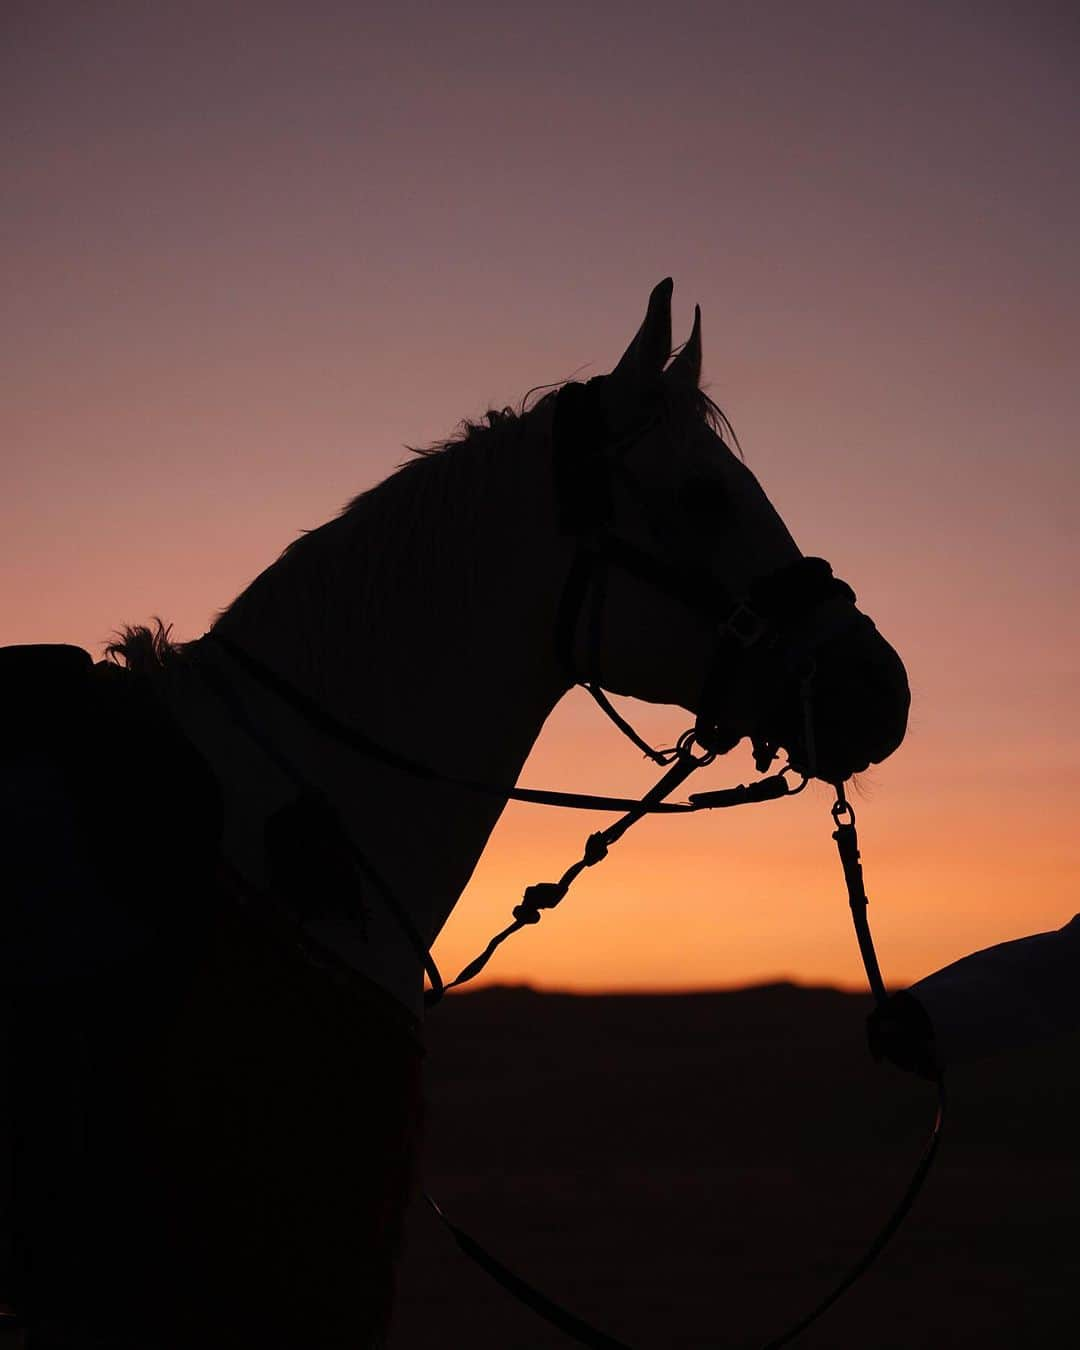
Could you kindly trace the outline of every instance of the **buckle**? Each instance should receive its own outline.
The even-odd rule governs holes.
[[[763,637],[768,627],[767,621],[747,603],[740,600],[720,625],[720,631],[731,635],[744,647],[753,646]]]

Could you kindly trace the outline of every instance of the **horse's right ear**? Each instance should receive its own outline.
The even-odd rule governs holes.
[[[688,341],[664,373],[665,382],[672,386],[687,386],[693,390],[697,390],[699,386],[702,356],[701,337],[701,317],[700,306],[695,305],[693,326]]]
[[[668,277],[661,281],[651,292],[644,322],[608,379],[617,386],[624,383],[634,387],[653,382],[662,371],[670,356],[672,331],[671,318],[672,279]]]

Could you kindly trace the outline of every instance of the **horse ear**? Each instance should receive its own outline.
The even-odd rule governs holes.
[[[699,384],[702,358],[701,339],[701,320],[700,307],[695,304],[694,319],[691,334],[685,345],[664,373],[664,380],[674,386],[688,387],[696,390]]]
[[[617,382],[625,380],[633,384],[654,379],[662,370],[670,355],[671,347],[671,303],[673,280],[669,277],[661,281],[651,292],[644,321],[624,354],[612,372],[611,378]]]

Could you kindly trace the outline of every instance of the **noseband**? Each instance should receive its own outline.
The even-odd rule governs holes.
[[[242,648],[216,632],[206,639],[326,736],[366,757],[426,779],[508,799],[623,813],[612,825],[589,836],[582,856],[557,881],[530,886],[513,912],[513,920],[456,978],[444,985],[426,942],[411,921],[405,905],[344,828],[329,802],[259,727],[216,662],[199,660],[197,668],[246,734],[295,785],[298,795],[291,819],[309,820],[307,839],[332,839],[351,864],[354,880],[378,892],[416,952],[431,982],[424,1002],[436,1004],[446,990],[476,977],[502,942],[562,901],[578,874],[605,858],[611,845],[648,813],[710,809],[773,800],[799,792],[815,771],[813,685],[817,652],[835,637],[872,623],[855,609],[855,595],[822,558],[802,558],[752,583],[745,595],[733,595],[701,572],[682,570],[648,554],[613,531],[613,474],[627,478],[622,456],[643,434],[617,444],[609,433],[600,398],[600,379],[564,386],[557,395],[553,427],[553,462],[560,529],[577,541],[558,609],[556,647],[570,684],[581,682],[606,714],[642,749],[666,768],[658,783],[639,800],[484,784],[411,760],[346,724]],[[607,573],[614,566],[667,594],[714,624],[714,646],[694,725],[669,752],[650,748],[613,708],[594,678],[601,637]],[[696,770],[750,735],[759,772],[770,767],[779,751],[771,730],[783,705],[802,710],[801,783],[793,789],[784,771],[752,784],[692,795],[686,804],[666,800]],[[515,1297],[575,1341],[596,1350],[631,1350],[627,1346],[588,1324],[511,1271],[425,1197],[462,1250]],[[869,984],[878,1003],[887,997],[871,939],[854,813],[839,782],[832,814],[848,899]],[[865,1272],[887,1244],[916,1198],[936,1153],[945,1111],[944,1082],[939,1076],[937,1114],[931,1136],[903,1198],[859,1261],[810,1313],[763,1349],[779,1350],[815,1321]],[[591,669],[583,675],[575,666],[579,630],[586,615],[586,659]],[[320,945],[304,933],[299,944],[317,951]]]

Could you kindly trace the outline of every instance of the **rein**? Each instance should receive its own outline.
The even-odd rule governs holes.
[[[198,661],[198,669],[240,727],[299,789],[294,807],[349,861],[353,875],[375,887],[413,948],[430,980],[424,1004],[435,1006],[447,991],[478,976],[502,942],[559,904],[582,871],[603,861],[612,845],[648,814],[699,811],[774,800],[799,793],[815,773],[813,686],[816,650],[837,635],[871,621],[854,609],[854,594],[822,559],[804,558],[755,584],[749,596],[730,597],[708,579],[680,573],[613,534],[610,467],[602,454],[610,445],[598,392],[602,377],[585,385],[566,385],[557,396],[553,432],[555,482],[562,532],[576,536],[577,545],[559,607],[555,643],[571,683],[581,683],[621,732],[666,771],[639,800],[489,784],[449,773],[399,754],[345,723],[241,647],[214,631],[204,637],[326,736],[364,756],[412,776],[506,799],[558,807],[623,812],[611,825],[588,836],[581,856],[555,881],[529,885],[511,920],[454,979],[446,983],[399,897],[345,830],[329,801],[261,731],[230,684],[213,663]],[[607,570],[613,564],[716,620],[716,646],[696,724],[670,750],[656,751],[618,714],[592,676],[582,679],[573,666],[578,629],[591,599],[586,638],[590,665],[597,655]],[[690,795],[686,803],[666,800],[698,769],[732,748],[746,734],[729,705],[750,709],[755,761],[761,773],[775,760],[778,748],[764,728],[760,715],[783,698],[796,700],[802,712],[804,761],[754,783]],[[448,1218],[433,1198],[424,1196],[460,1249],[516,1298],[575,1341],[594,1350],[632,1350],[629,1346],[588,1324],[519,1277]],[[879,1007],[888,998],[870,932],[855,816],[841,781],[831,811],[849,905],[868,984]],[[762,1350],[779,1350],[817,1320],[874,1262],[909,1212],[936,1156],[946,1108],[944,1080],[939,1073],[937,1113],[930,1138],[901,1200],[857,1263],[818,1305]],[[785,775],[795,768],[803,777],[793,788]]]
[[[713,761],[716,752],[694,753],[695,731],[683,735],[671,753],[666,774],[638,801],[531,790],[527,797],[514,790],[458,779],[417,763],[418,776],[549,805],[570,807],[598,801],[629,808],[608,829],[589,835],[582,857],[568,868],[558,882],[530,885],[513,913],[513,922],[490,940],[486,948],[449,983],[444,983],[430,952],[392,888],[348,836],[340,830],[358,877],[374,885],[420,958],[432,986],[424,993],[427,1007],[438,1003],[445,992],[477,976],[500,944],[517,931],[540,921],[540,910],[557,906],[581,871],[602,861],[611,845],[644,816],[663,809],[696,810],[774,800],[801,792],[809,779],[792,788],[783,772],[747,785],[692,795],[688,804],[673,804],[662,801],[697,769]],[[597,1350],[634,1350],[631,1346],[605,1333],[563,1307],[507,1267],[446,1215],[435,1199],[425,1191],[424,1198],[460,1250],[520,1302],[581,1345]],[[869,1268],[891,1240],[915,1202],[937,1153],[947,1105],[943,1075],[937,1074],[937,1109],[930,1137],[899,1202],[858,1261],[814,1308],[783,1334],[767,1342],[761,1350],[780,1350],[818,1320]],[[831,811],[836,842],[857,941],[870,989],[879,1007],[887,999],[867,915],[868,904],[854,813],[840,782]],[[227,705],[240,726],[296,784],[302,803],[332,815],[332,807],[249,719],[241,701],[217,672],[200,662],[199,670]],[[250,673],[301,711],[317,704],[230,641],[215,634],[207,634]],[[350,739],[339,738],[354,748],[378,746],[377,758],[400,767],[414,764],[350,728]],[[319,729],[342,726],[331,714],[319,709]],[[812,725],[808,682],[804,687],[806,721]]]
[[[211,632],[201,640],[213,642],[235,660],[248,674],[274,692],[323,733],[356,752],[418,777],[508,799],[558,807],[623,812],[617,821],[587,837],[581,858],[568,867],[557,882],[541,882],[527,887],[520,903],[513,908],[511,924],[492,937],[485,949],[452,980],[445,983],[425,941],[417,931],[401,901],[364,852],[348,835],[325,795],[290,762],[252,720],[230,684],[213,665],[200,661],[197,670],[227,707],[235,722],[298,788],[298,800],[291,809],[346,852],[356,873],[379,892],[422,964],[431,985],[424,994],[425,1006],[435,1006],[448,991],[478,976],[502,942],[523,928],[540,922],[542,910],[556,907],[582,871],[604,860],[610,847],[646,814],[689,813],[771,801],[799,794],[809,781],[804,776],[795,788],[788,781],[789,765],[774,775],[751,783],[694,794],[685,802],[665,801],[695,770],[715,760],[715,751],[694,752],[695,733],[688,730],[670,752],[652,751],[626,723],[627,734],[667,768],[660,780],[639,799],[509,787],[458,777],[398,754],[337,719],[300,690],[229,639]]]
[[[937,1106],[930,1135],[902,1197],[856,1263],[814,1307],[782,1333],[766,1342],[760,1350],[781,1350],[809,1328],[864,1275],[891,1240],[910,1211],[930,1171],[938,1149],[946,1112],[947,1098],[943,1073],[936,1074]],[[590,1350],[635,1350],[629,1344],[607,1334],[559,1304],[513,1272],[448,1217],[433,1198],[425,1193],[425,1200],[453,1238],[459,1249],[513,1296],[567,1336]],[[847,801],[842,783],[836,785],[837,797],[831,811],[836,828],[833,834],[841,861],[849,903],[865,972],[876,1003],[880,1006],[888,997],[880,972],[867,916],[868,899],[863,881],[854,810]]]

